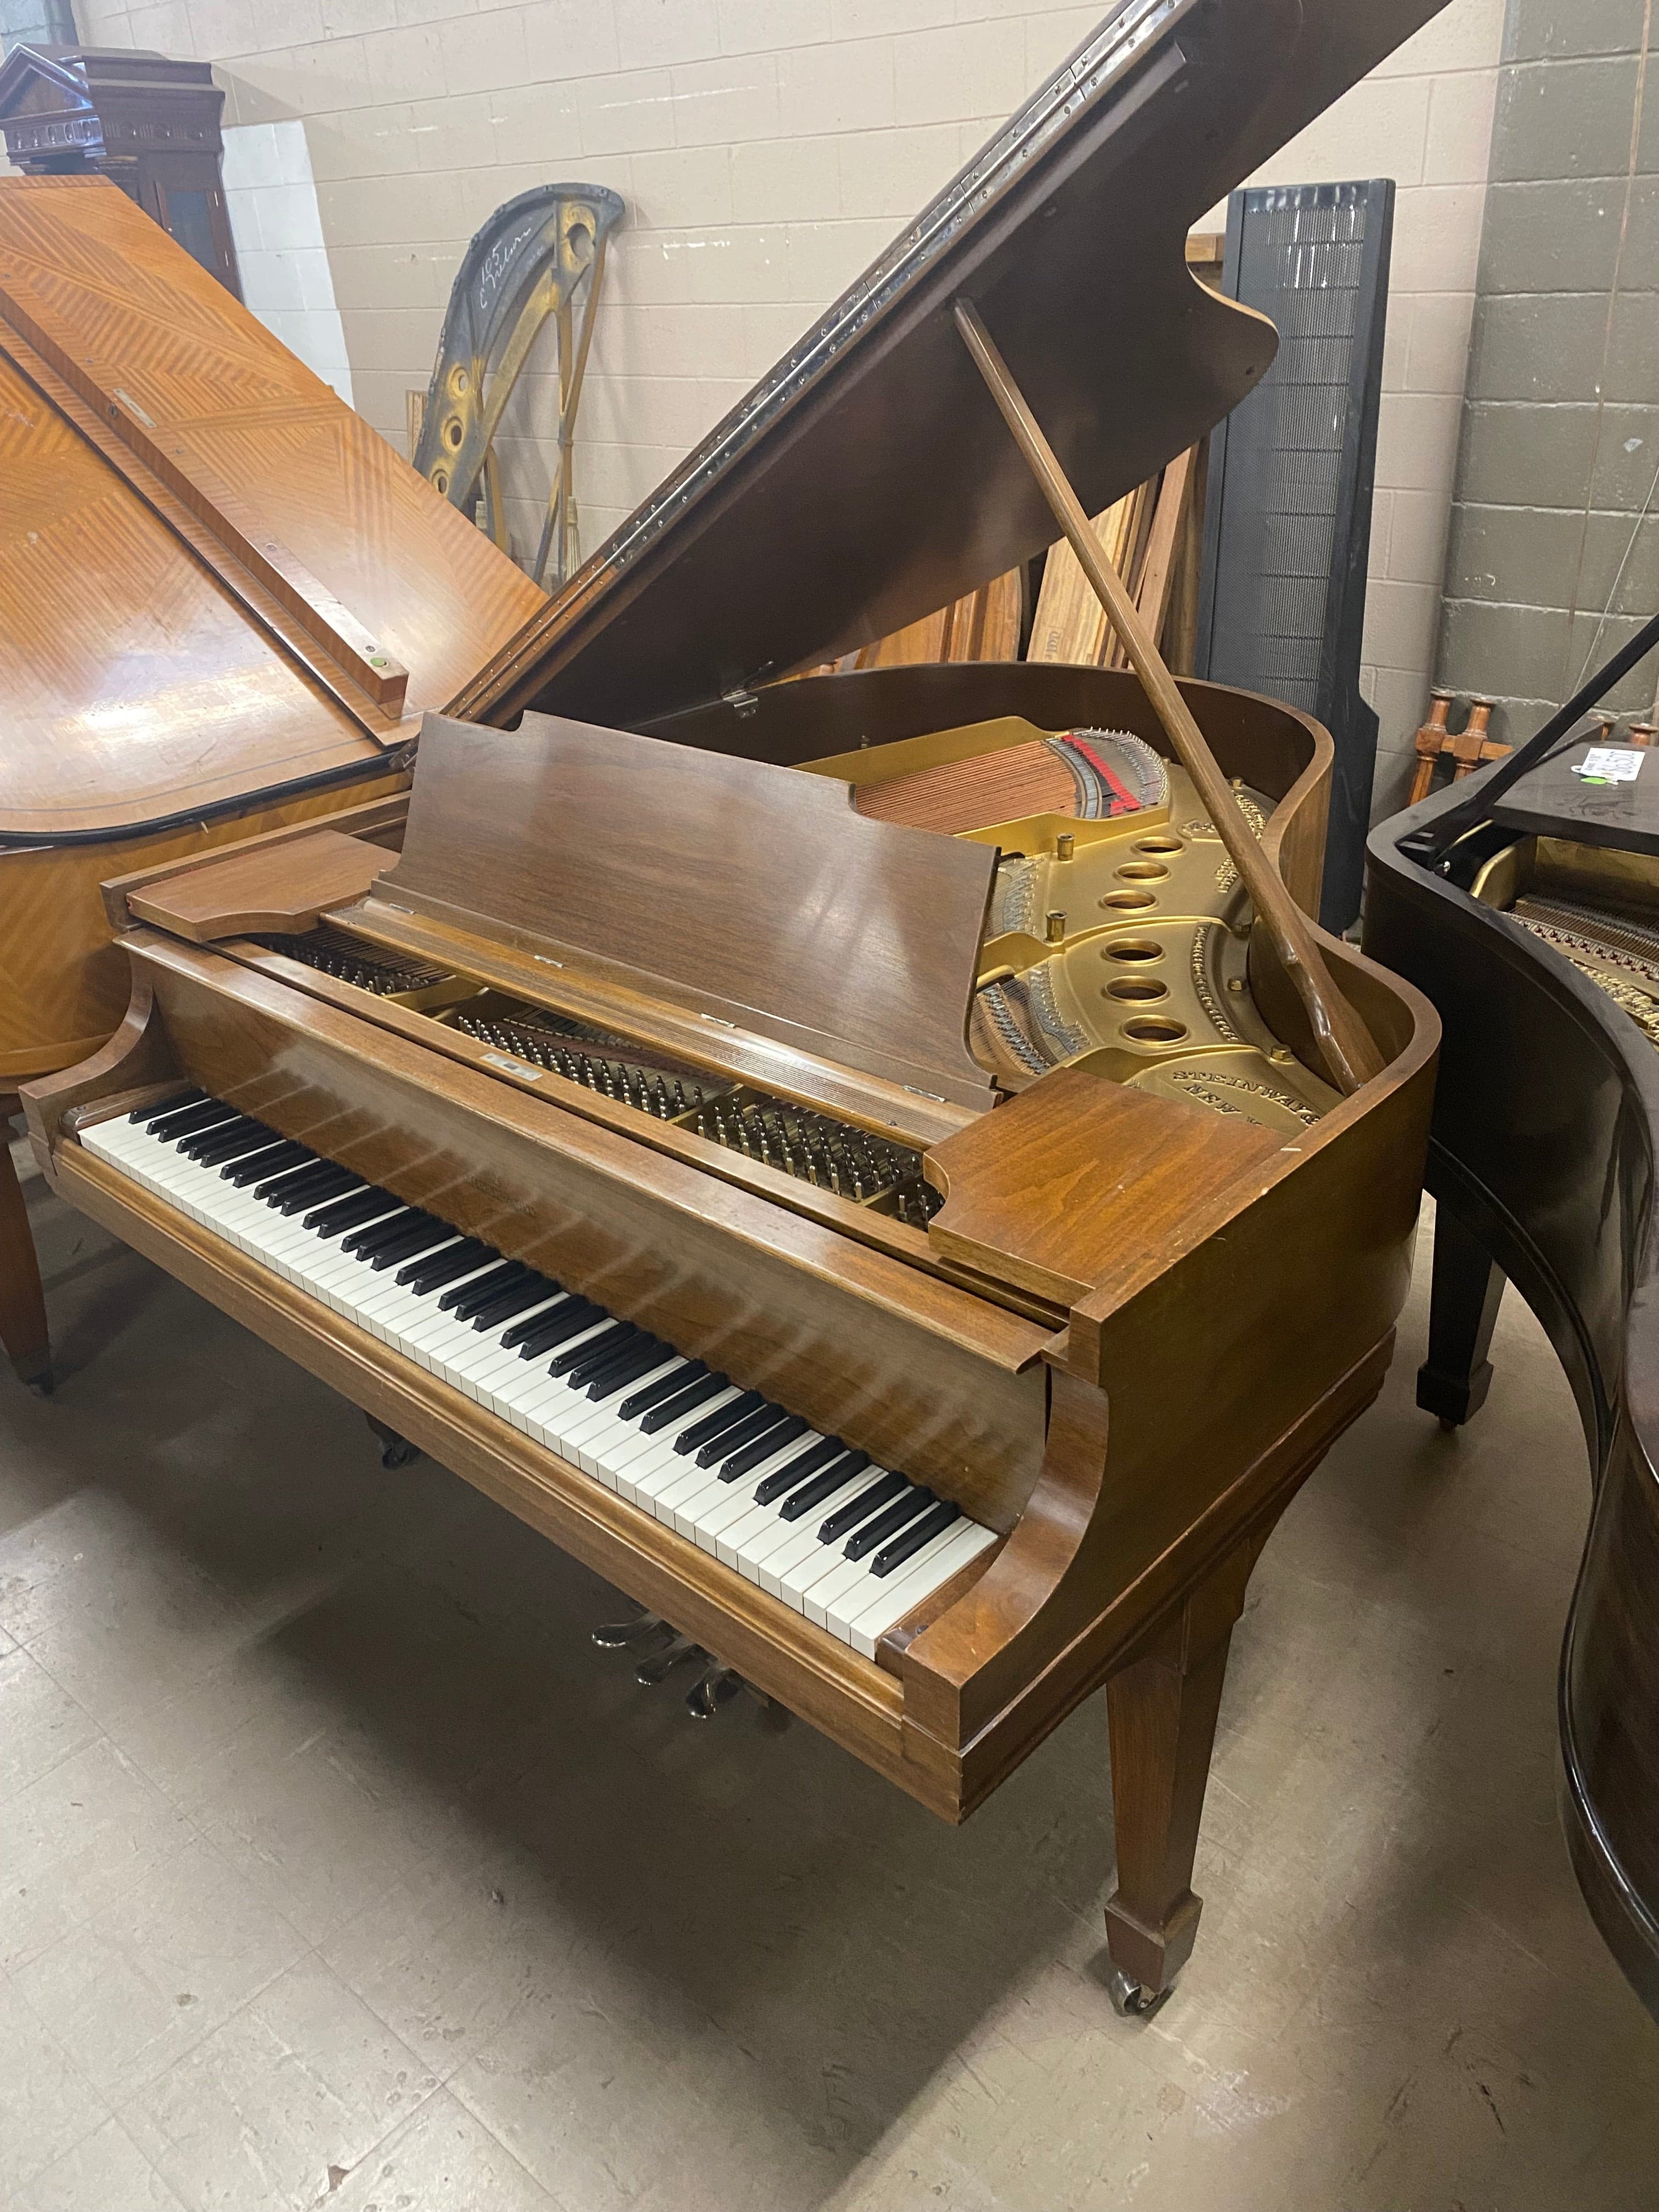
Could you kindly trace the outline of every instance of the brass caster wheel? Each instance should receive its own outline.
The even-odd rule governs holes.
[[[1127,2018],[1146,2018],[1161,2007],[1170,1993],[1170,1986],[1157,1993],[1150,1992],[1120,1967],[1112,1966],[1108,1981],[1108,1991],[1114,2008],[1121,2016]]]

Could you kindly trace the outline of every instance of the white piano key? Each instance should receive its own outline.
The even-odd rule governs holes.
[[[283,1212],[258,1194],[261,1176],[234,1183],[222,1170],[252,1164],[187,1159],[179,1143],[123,1118],[82,1131],[82,1147],[248,1256],[434,1374],[648,1516],[654,1516],[868,1658],[887,1631],[996,1540],[994,1533],[961,1517],[884,1578],[870,1572],[874,1554],[849,1562],[843,1538],[825,1545],[817,1534],[823,1522],[888,1477],[881,1467],[862,1467],[795,1522],[782,1519],[787,1489],[761,1506],[756,1490],[822,1441],[810,1429],[789,1439],[732,1484],[720,1480],[721,1458],[703,1468],[674,1439],[744,1395],[740,1384],[726,1383],[670,1427],[648,1432],[620,1406],[694,1362],[665,1346],[661,1358],[598,1401],[550,1370],[552,1360],[599,1341],[617,1324],[601,1314],[580,1333],[528,1360],[501,1338],[520,1323],[549,1316],[573,1294],[557,1289],[481,1329],[441,1301],[502,1267],[502,1255],[488,1251],[464,1274],[422,1291],[396,1279],[404,1265],[433,1260],[463,1240],[461,1231],[377,1269],[370,1256],[343,1251],[346,1239],[414,1211],[387,1193],[380,1209],[330,1237],[306,1226],[305,1213],[371,1195],[366,1185]]]
[[[873,1658],[880,1638],[922,1604],[934,1591],[997,1541],[995,1533],[963,1518],[942,1533],[942,1548],[930,1558],[928,1546],[884,1579],[870,1578],[875,1594],[848,1622],[846,1640],[863,1656]]]

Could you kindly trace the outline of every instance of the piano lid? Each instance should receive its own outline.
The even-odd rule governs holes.
[[[6,704],[0,763],[0,842],[101,838],[216,812],[357,771],[376,774],[417,730],[420,710],[445,699],[545,600],[541,592],[118,187],[101,178],[0,179],[0,694]]]
[[[1203,434],[1245,396],[1269,365],[1277,341],[1268,323],[1202,288],[1186,270],[1185,237],[1194,221],[1444,4],[1443,0],[1119,0],[1103,26],[452,704],[452,713],[506,725],[527,706],[637,727],[893,632],[1052,543],[1054,526],[950,319],[956,296],[974,299],[1088,508],[1097,512]]]

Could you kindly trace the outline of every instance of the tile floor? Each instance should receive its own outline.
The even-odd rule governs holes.
[[[1468,1435],[1448,1441],[1411,1404],[1425,1325],[1419,1285],[1384,1401],[1330,1457],[1270,1546],[1236,1644],[1200,1860],[1205,1929],[1176,1997],[1149,2023],[1118,2021],[1097,1979],[1111,1859],[1103,1710],[1077,1715],[959,1835],[945,1830],[802,1726],[771,1737],[739,1705],[705,1729],[587,1641],[616,1601],[595,1579],[429,1462],[386,1474],[354,1410],[57,1203],[31,1185],[58,1334],[62,1389],[51,1404],[0,1382],[0,2199],[7,2212],[247,2212],[326,2203],[332,2212],[1649,2212],[1659,2201],[1659,2038],[1601,1949],[1571,1879],[1555,1819],[1555,1655],[1587,1505],[1582,1449],[1565,1384],[1530,1318],[1506,1306],[1493,1402]]]

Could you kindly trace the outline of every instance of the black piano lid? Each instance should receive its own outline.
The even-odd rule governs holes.
[[[1213,427],[1265,373],[1277,344],[1270,324],[1204,289],[1186,270],[1185,240],[1193,222],[1443,6],[1444,0],[1119,0],[1103,26],[450,706],[454,715],[507,725],[526,707],[631,727],[720,698],[876,638],[947,603],[1052,543],[1055,528],[951,321],[959,294],[975,301],[1088,508],[1097,512]]]

